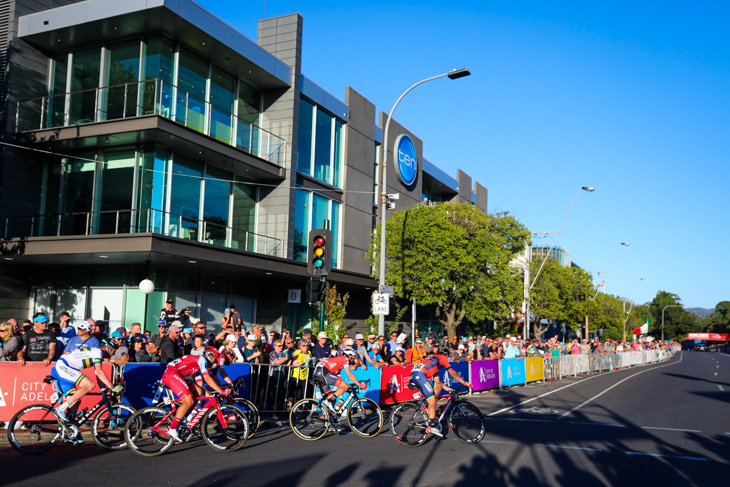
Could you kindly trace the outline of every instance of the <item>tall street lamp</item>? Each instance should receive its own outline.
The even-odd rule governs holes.
[[[626,339],[626,325],[631,311],[633,307],[640,283],[646,278],[642,277],[637,284],[636,289],[635,287],[634,297],[632,298],[630,306],[628,312],[625,313],[624,323],[623,330],[623,340],[625,343]],[[625,308],[625,300],[624,302],[624,310]]]
[[[471,74],[468,68],[455,70],[422,80],[416,83],[409,88],[397,99],[390,112],[386,121],[383,146],[382,175],[381,200],[381,235],[379,253],[380,251],[380,263],[379,282],[381,293],[385,283],[386,242],[386,227],[388,198],[387,189],[387,164],[388,142],[389,127],[394,111],[404,96],[417,86],[426,82],[443,77],[447,77],[451,79],[456,79],[468,76]],[[378,335],[384,335],[385,321],[385,315],[379,315],[378,322]]]
[[[685,305],[666,305],[662,310],[662,319],[661,330],[662,336],[661,340],[664,341],[664,312],[666,308],[671,307],[682,307]]]
[[[605,272],[603,281],[604,285],[604,294],[605,292],[605,279],[610,270],[615,259],[619,249],[623,246],[627,246],[631,245],[627,242],[621,242],[617,248],[610,263],[608,268]],[[593,298],[595,301],[595,297],[596,298],[600,288],[600,283],[597,287],[596,293]]]
[[[529,331],[530,307],[529,292],[535,284],[544,266],[547,261],[564,226],[578,198],[582,191],[592,192],[596,189],[591,186],[585,186],[580,189],[577,194],[561,226],[556,235],[554,240],[535,277],[533,281],[529,286],[524,294],[525,304],[525,314],[524,318],[525,322],[525,336]],[[529,259],[528,261],[528,267],[529,265]]]

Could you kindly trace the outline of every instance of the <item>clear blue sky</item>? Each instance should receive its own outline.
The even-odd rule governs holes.
[[[442,1],[396,2],[203,1],[198,2],[255,41],[258,19],[299,12],[304,19],[303,74],[344,101],[346,85],[352,86],[387,113],[400,94],[416,81],[456,68],[469,67],[473,76],[454,81],[443,78],[418,87],[401,102],[394,117],[424,140],[424,156],[454,177],[459,167],[489,189],[489,211],[509,211],[533,231],[558,231],[580,186],[596,186],[596,192],[581,194],[558,240],[577,264],[589,271],[606,271],[619,243],[625,241],[606,277],[607,292],[647,303],[660,290],[676,293],[685,305],[712,308],[721,300],[730,300],[730,259],[727,254],[730,240],[730,52],[730,2],[622,2],[462,1],[452,6]],[[535,240],[549,246],[552,237]]]

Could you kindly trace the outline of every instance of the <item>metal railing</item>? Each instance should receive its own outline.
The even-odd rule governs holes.
[[[655,350],[615,352],[599,354],[592,353],[573,355],[548,356],[544,357],[544,370],[545,378],[549,380],[558,380],[568,376],[576,376],[582,374],[597,373],[646,364],[659,362],[670,357],[677,351]]]
[[[303,398],[310,397],[315,397],[315,388],[309,380],[315,367],[303,366],[261,364],[251,364],[251,387],[249,399],[254,403],[260,412],[286,412],[294,403]]]
[[[280,166],[284,163],[285,140],[259,127],[208,101],[159,78],[40,97],[18,101],[16,105],[16,133],[112,120],[133,118],[150,115],[157,115],[182,124],[194,130]]]
[[[5,218],[4,239],[33,237],[109,235],[148,233],[160,234],[230,248],[279,257],[285,257],[285,242],[281,239],[233,227],[150,208],[135,209],[41,215],[22,217],[9,217]]]

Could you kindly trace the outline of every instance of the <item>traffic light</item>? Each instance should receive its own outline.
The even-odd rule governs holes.
[[[312,303],[319,302],[323,301],[325,292],[325,284],[320,280],[312,280],[310,279],[307,283],[306,289],[307,301],[308,303]]]
[[[309,274],[316,276],[325,276],[330,272],[332,256],[331,255],[332,235],[330,230],[324,229],[313,229],[309,232],[308,251],[308,259],[307,261]]]

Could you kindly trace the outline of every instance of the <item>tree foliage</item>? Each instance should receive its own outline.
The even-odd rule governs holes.
[[[437,317],[451,336],[464,319],[473,323],[505,316],[513,311],[522,298],[521,281],[518,270],[509,264],[513,257],[524,249],[529,237],[527,229],[513,217],[506,213],[490,215],[469,204],[448,203],[432,206],[418,206],[393,214],[387,222],[386,235],[386,282],[394,287],[394,295],[405,300],[415,296],[418,305],[434,305]],[[380,239],[379,227],[372,241],[369,255],[374,268],[373,277],[379,276],[379,258],[377,249]]]
[[[341,296],[337,290],[336,285],[332,285],[328,282],[326,285],[326,289],[324,301],[325,303],[325,321],[323,329],[331,339],[338,340],[346,331],[354,326],[354,323],[349,325],[344,324],[349,297],[349,292]],[[319,319],[322,302],[317,302],[317,313],[316,317],[312,319],[312,326],[315,330],[319,328]]]

